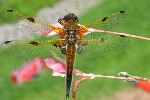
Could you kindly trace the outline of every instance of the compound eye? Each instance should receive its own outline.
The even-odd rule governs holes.
[[[58,18],[58,22],[61,23],[61,19],[62,21],[61,17],[59,20]]]
[[[78,19],[75,17],[73,17],[73,20],[77,22],[78,22]]]
[[[65,23],[66,22],[70,21],[70,18],[64,18]]]
[[[70,18],[67,18],[66,20],[67,22],[70,21]]]

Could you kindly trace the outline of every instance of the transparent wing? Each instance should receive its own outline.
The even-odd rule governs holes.
[[[118,25],[120,21],[125,19],[127,15],[125,12],[126,11],[121,11],[117,12],[113,14],[102,19],[97,20],[85,26],[81,25],[80,26],[79,30],[78,31],[78,35],[81,37],[90,37],[90,39],[94,39],[98,37],[98,38],[101,37],[102,34],[104,38],[108,33],[107,32],[103,33],[105,32],[101,33],[100,31],[98,32],[99,31],[95,31],[95,29],[102,30],[107,30],[107,31],[112,29],[114,26]],[[93,32],[97,32],[96,34]]]
[[[34,57],[38,57],[47,58],[52,57],[50,51],[52,50],[59,54],[59,55],[61,54],[61,50],[60,49],[57,45],[63,45],[64,41],[64,40],[48,41],[21,41],[16,40],[12,41],[6,41],[2,44],[0,46],[1,50],[0,48],[0,54],[5,55],[5,56],[10,55],[14,57],[17,57],[18,59],[29,60],[36,58]]]
[[[109,30],[113,28],[112,27],[116,26],[121,20],[123,20],[127,17],[127,13],[126,15],[125,11],[120,11],[115,13],[112,14],[112,15],[102,18],[104,19],[99,19],[86,25],[86,27],[91,28],[91,27],[95,27],[99,29],[105,30]]]
[[[0,47],[1,48],[0,55],[2,54],[8,56],[6,55],[10,55],[19,59],[30,60],[35,58],[36,57],[49,58],[53,58],[53,57],[50,52],[52,49],[60,58],[65,59],[66,55],[61,52],[60,46],[64,45],[65,41],[66,40],[57,40],[55,41],[41,41],[43,42],[37,41],[23,41],[25,42],[19,41],[5,41]],[[129,42],[129,41],[128,37],[123,37],[116,35],[110,35],[107,37],[103,37],[95,39],[87,39],[81,40],[79,41],[83,48],[81,52],[78,52],[77,50],[76,59],[75,63],[76,62],[75,66],[82,66],[83,63],[95,60],[100,61],[106,57],[111,55],[112,54],[116,53],[125,47]]]
[[[42,22],[31,17],[26,16],[19,13],[13,10],[5,10],[1,12],[0,11],[0,16],[1,20],[5,20],[3,21],[7,23],[12,23],[12,26],[21,31],[21,32],[26,34],[35,36],[38,33],[42,34],[42,32],[46,32],[47,33],[51,31],[55,31],[56,33],[58,32],[59,34],[60,30],[62,33],[62,27],[53,25],[51,24],[45,23],[47,22]]]
[[[81,26],[78,32],[78,34],[85,40],[85,44],[87,44],[82,47],[84,48],[83,51],[79,54],[77,54],[77,60],[82,61],[87,61],[96,60],[100,61],[106,57],[118,52],[119,51],[125,47],[126,47],[129,42],[129,38],[125,36],[120,34],[121,35],[110,34],[106,32],[102,32],[102,33],[95,31],[96,30],[90,27],[95,27],[102,30],[108,30],[113,29],[111,28],[115,26],[122,20],[124,20],[127,15],[126,16],[125,11],[120,11],[118,12],[113,14],[102,19],[100,19],[85,26]],[[83,63],[78,63],[79,65]]]
[[[93,40],[87,39],[89,40],[83,40],[82,43],[84,44],[83,49],[83,51],[79,53],[78,52],[76,58],[78,62],[83,61],[89,61],[87,62],[95,60],[100,61],[106,57],[116,53],[121,50],[125,47],[126,47],[129,42],[129,41],[128,37],[123,37],[116,35],[109,35],[106,37],[100,37],[102,38],[98,37],[97,39],[91,39]],[[82,66],[82,63],[77,63],[77,65]]]

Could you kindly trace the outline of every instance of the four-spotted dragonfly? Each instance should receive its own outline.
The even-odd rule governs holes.
[[[78,18],[75,14],[71,13],[67,15],[66,15],[62,18],[58,19],[58,23],[54,24],[51,24],[40,21],[35,19],[31,17],[25,16],[15,11],[11,10],[5,10],[0,13],[0,18],[3,17],[8,23],[18,20],[20,20],[16,23],[12,25],[23,33],[24,33],[35,36],[36,37],[41,40],[36,41],[36,39],[32,40],[19,41],[17,40],[9,40],[2,43],[1,46],[3,48],[2,53],[11,55],[20,58],[30,59],[34,57],[40,56],[41,57],[48,57],[50,54],[50,50],[54,50],[54,52],[61,56],[66,58],[67,69],[66,80],[66,97],[69,97],[69,95],[72,79],[72,73],[75,62],[75,58],[77,63],[76,66],[81,66],[83,61],[99,60],[106,56],[107,56],[123,48],[129,43],[128,34],[113,32],[107,30],[111,29],[114,25],[115,27],[121,20],[125,19],[126,15],[125,11],[120,11],[113,14],[102,19],[99,19],[93,22],[86,25],[85,26],[78,23]],[[39,35],[43,35],[45,38],[44,40],[37,37],[41,36]],[[97,27],[101,30],[98,30],[91,27]],[[130,35],[133,37],[135,36]]]

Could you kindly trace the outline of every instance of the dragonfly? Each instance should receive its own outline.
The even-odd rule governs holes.
[[[1,52],[6,55],[9,55],[25,59],[30,59],[38,56],[43,57],[49,57],[50,55],[50,50],[52,50],[61,57],[64,57],[66,60],[66,97],[69,97],[70,90],[72,82],[72,78],[73,78],[72,74],[75,64],[78,66],[82,66],[82,62],[88,62],[94,60],[99,60],[114,53],[115,52],[117,52],[126,46],[129,42],[129,36],[143,39],[147,39],[148,38],[122,33],[109,31],[121,21],[125,19],[126,17],[126,12],[124,11],[119,11],[109,16],[97,20],[86,25],[79,24],[78,21],[78,17],[74,13],[70,13],[61,18],[58,18],[58,22],[54,24],[47,23],[36,19],[31,17],[26,16],[13,10],[5,10],[0,13],[0,18],[4,18],[6,22],[11,23],[14,27],[16,29],[22,32],[23,33],[36,37],[38,39],[29,40],[27,39],[22,41],[18,40],[8,40],[0,44],[1,49],[0,53]],[[44,40],[39,38],[40,36],[44,36]],[[14,23],[17,19],[18,23]],[[95,27],[99,29],[97,29],[93,28]]]

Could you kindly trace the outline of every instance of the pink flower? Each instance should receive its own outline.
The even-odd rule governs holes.
[[[11,73],[11,77],[13,81],[14,85],[18,86],[19,85],[23,84],[24,83],[31,82],[35,77],[40,75],[40,74],[46,70],[45,62],[44,59],[40,58],[35,58],[37,59],[28,62],[24,64],[18,69],[14,71]]]
[[[53,35],[57,35],[58,34],[54,31],[56,30],[51,29],[47,30],[44,30],[36,33],[42,35],[46,37],[53,36]],[[52,26],[53,27],[56,27],[56,29],[59,28],[63,28],[63,26],[59,23],[54,23],[56,24],[52,24]],[[50,28],[51,26],[49,26]]]
[[[40,34],[46,37],[47,37],[57,34],[57,33],[51,30],[45,30],[43,31],[37,32],[37,34]]]
[[[44,60],[46,61],[45,62],[48,68],[53,71],[52,76],[59,76],[63,77],[66,76],[66,66],[63,64],[56,62],[53,60],[49,58],[48,58]],[[79,70],[74,69],[73,71],[73,75],[76,76],[81,76],[84,74]]]

